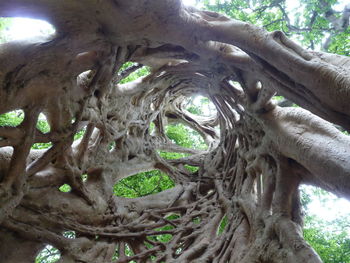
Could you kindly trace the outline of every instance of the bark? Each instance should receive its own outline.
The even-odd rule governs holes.
[[[45,19],[56,27],[56,34],[48,38],[0,44],[0,114],[21,108],[25,113],[25,120],[17,127],[0,127],[0,218],[1,228],[0,257],[3,262],[32,262],[40,249],[48,243],[60,250],[62,262],[202,262],[314,262],[322,261],[302,237],[302,217],[298,187],[304,183],[315,185],[345,198],[350,198],[350,139],[332,125],[337,124],[350,131],[350,99],[349,58],[306,50],[291,41],[280,32],[268,32],[249,24],[227,18],[219,14],[185,7],[177,0],[80,1],[24,0],[0,1],[0,16],[24,16]],[[165,171],[176,183],[176,187],[157,194],[133,199],[113,196],[113,185],[121,179],[136,173],[154,169]],[[164,133],[165,124],[178,121],[198,131],[209,146],[207,151],[183,148],[171,143]],[[204,94],[215,104],[218,114],[207,118],[197,117],[183,109],[182,100],[193,94]],[[120,84],[120,80],[142,65],[150,66],[151,74],[132,82]],[[276,92],[302,107],[297,109],[274,105],[272,98]],[[188,153],[188,157],[167,161],[158,155],[158,150]],[[46,115],[51,131],[45,134],[35,127],[40,112]],[[52,142],[52,147],[47,150],[32,150],[31,146],[38,142]],[[127,60],[141,64],[119,73],[119,69]],[[198,172],[191,173],[182,167],[186,164],[198,166]],[[62,184],[70,184],[72,191],[65,193],[58,190]],[[74,141],[74,134],[85,128],[82,139]],[[171,240],[164,244],[159,237],[164,234],[171,235]],[[67,238],[62,234],[73,230],[76,238]],[[222,220],[228,220],[224,232],[219,231]],[[149,128],[153,121],[156,130],[151,134]],[[220,124],[220,135],[214,128]],[[128,255],[126,247],[133,252]]]

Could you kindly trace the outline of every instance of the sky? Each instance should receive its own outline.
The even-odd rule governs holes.
[[[341,198],[337,198],[333,195],[330,195],[328,199],[322,201],[320,198],[314,197],[308,208],[308,212],[311,214],[316,215],[324,220],[333,220],[340,217],[350,217],[350,202],[346,200]],[[19,40],[38,36],[42,36],[54,33],[54,28],[48,23],[44,21],[31,19],[21,18],[16,18],[6,32],[6,38],[9,40]],[[291,10],[298,7],[295,0],[287,0],[287,5],[289,10]],[[339,11],[343,9],[347,0],[341,0],[335,8]],[[182,0],[185,5],[196,5],[196,0]],[[306,187],[307,191],[312,191]]]
[[[194,6],[196,5],[196,0],[182,0],[182,1],[185,5]]]
[[[34,37],[43,36],[54,33],[54,29],[52,25],[45,21],[41,20],[32,19],[24,18],[15,18],[12,22],[8,29],[6,30],[5,35],[6,39],[11,40],[19,40],[26,39]]]
[[[311,203],[308,205],[307,209],[308,215],[314,215],[326,221],[333,221],[337,219],[343,218],[350,218],[350,201],[343,198],[339,198],[333,194],[329,193],[325,195],[318,195],[314,193],[316,189],[316,191],[321,190],[314,187],[304,185],[302,187],[305,192],[309,194],[313,194]],[[350,236],[350,226],[348,230]]]

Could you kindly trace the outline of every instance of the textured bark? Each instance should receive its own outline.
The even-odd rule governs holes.
[[[334,127],[334,123],[350,131],[350,97],[349,58],[336,55],[308,51],[289,40],[280,32],[269,33],[252,25],[213,13],[183,6],[178,0],[108,0],[102,1],[0,0],[0,16],[24,16],[45,19],[56,27],[56,34],[48,39],[38,39],[0,44],[0,114],[21,108],[25,113],[25,120],[18,127],[0,127],[0,219],[1,225],[0,262],[33,262],[35,255],[48,243],[60,250],[62,262],[151,262],[151,258],[157,262],[294,262],[321,262],[320,258],[302,237],[302,217],[298,186],[304,183],[318,186],[343,197],[350,198],[350,139]],[[134,199],[113,196],[113,185],[121,179],[136,173],[159,168],[176,182],[176,187],[157,194]],[[207,151],[183,148],[172,143],[164,133],[165,124],[178,121],[198,131],[209,146]],[[218,115],[205,118],[190,114],[182,106],[183,98],[193,94],[201,94],[210,98],[217,108]],[[118,74],[121,65],[129,60],[152,67],[148,76],[126,84],[119,84],[120,80],[141,66],[136,66]],[[277,92],[303,108],[283,108],[274,104],[272,97]],[[40,112],[44,113],[50,125],[50,133],[43,134],[35,127]],[[165,160],[159,156],[158,150],[188,153],[188,157],[175,160]],[[52,147],[47,150],[30,150],[36,142],[52,142]],[[168,234],[173,237],[167,244],[149,237]],[[86,132],[81,140],[74,141],[73,135],[84,127]],[[69,193],[60,192],[58,188],[66,182],[73,188]],[[198,172],[192,173],[183,168],[185,164],[199,166]],[[222,234],[217,231],[224,217],[228,222]],[[66,231],[73,231],[77,234],[73,240],[62,235]],[[169,214],[179,215],[177,219],[167,220]],[[150,134],[149,125],[153,122],[156,130]],[[126,245],[132,250],[133,255],[126,255]],[[163,226],[171,226],[171,230],[158,230]],[[220,124],[220,135],[214,128]],[[85,173],[88,180],[81,180]]]

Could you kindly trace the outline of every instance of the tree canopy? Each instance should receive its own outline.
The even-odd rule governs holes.
[[[347,262],[349,240],[342,231],[330,237],[307,224],[304,233],[310,244],[305,241],[302,231],[304,220],[299,185],[309,184],[346,198],[350,196],[350,107],[349,57],[349,26],[350,6],[345,4],[340,12],[335,1],[301,1],[292,11],[287,1],[201,1],[203,9],[186,6],[177,0],[77,1],[28,0],[0,1],[0,17],[23,16],[47,20],[56,28],[55,34],[45,37],[6,42],[0,45],[0,256],[4,262],[41,262],[57,259],[61,262],[305,262],[335,262]],[[202,104],[213,105],[205,112],[193,102],[198,95],[202,96]],[[338,252],[326,259],[323,245]]]

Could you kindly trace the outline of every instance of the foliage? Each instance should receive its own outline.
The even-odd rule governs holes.
[[[152,241],[165,243],[169,242],[172,238],[172,235],[170,234],[164,234],[160,235],[150,236],[148,239]],[[173,226],[168,224],[162,227],[155,229],[157,231],[163,231],[175,229],[174,228]],[[180,218],[180,216],[176,214],[172,214],[172,215],[166,217],[167,220],[172,221],[170,220],[175,220],[179,218]]]
[[[350,28],[347,28],[345,31],[338,34],[334,36],[333,40],[330,45],[328,49],[328,51],[332,53],[336,53],[341,55],[345,55],[349,56],[350,54],[350,36],[349,38],[350,32]]]
[[[74,140],[77,140],[82,138],[85,132],[85,128],[84,128],[79,131],[74,135]]]
[[[144,172],[136,174],[137,175],[130,176],[119,181],[114,187],[114,191],[115,195],[129,198],[133,198],[145,196],[163,191],[170,188],[174,187],[174,182],[165,174],[157,170],[152,171]]]
[[[320,220],[316,217],[306,216],[306,224],[304,230],[304,237],[320,256],[324,263],[343,263],[350,262],[350,249],[349,222],[346,220],[336,220],[332,222],[328,222]],[[337,230],[329,231],[329,225],[336,226]]]
[[[50,127],[47,121],[46,122],[46,118],[44,119],[40,119],[40,117],[37,123],[36,128],[42,132],[42,133],[46,133],[50,132]]]
[[[50,148],[52,145],[52,143],[36,143],[32,145],[32,149],[36,149],[37,150]]]
[[[199,168],[195,166],[185,165],[183,166],[189,171],[193,173],[198,171],[199,169]]]
[[[252,1],[238,0],[204,0],[203,5],[208,9],[216,12],[220,12],[233,18],[261,26],[270,31],[280,30],[293,39],[298,41],[302,45],[312,49],[324,49],[327,51],[349,56],[349,29],[349,25],[343,25],[346,27],[337,28],[335,24],[330,21],[333,14],[335,18],[340,18],[341,14],[338,10],[338,1],[334,0],[320,1],[312,1],[306,0],[294,1],[280,0],[282,1],[268,0],[256,0]],[[328,37],[331,43],[326,46],[325,43]],[[344,6],[339,7],[344,9]]]
[[[131,73],[131,74],[124,78],[118,83],[123,84],[124,84],[132,81],[141,77],[143,77],[149,74],[150,72],[150,68],[146,66],[143,66],[137,70]],[[125,70],[130,67],[135,65],[135,63],[131,62],[126,62],[128,63],[124,63],[120,69],[119,72],[121,72]]]
[[[7,41],[7,39],[5,33],[6,29],[8,29],[12,22],[12,19],[10,18],[0,18],[0,44]]]
[[[176,123],[178,124],[174,124],[166,126],[166,135],[175,143],[180,146],[188,148],[199,149],[206,149],[207,147],[203,139],[199,134],[198,132],[180,123]]]
[[[185,106],[186,110],[193,114],[203,116],[212,115],[212,113],[216,111],[214,104],[209,100],[209,98],[201,96],[192,96],[185,101]]]
[[[227,227],[228,219],[226,215],[222,218],[222,219],[219,226],[218,231],[217,231],[219,235],[223,233],[225,229],[226,225]]]
[[[50,246],[52,245],[47,245],[37,256],[35,262],[36,263],[52,263],[57,262],[60,258],[60,251],[54,247]],[[63,236],[67,238],[75,238],[75,232],[73,231],[67,231],[63,233]]]
[[[350,225],[348,221],[348,217],[332,220],[321,219],[315,215],[306,215],[303,232],[304,232],[304,237],[320,256],[325,263],[341,263],[350,262]],[[333,195],[320,188],[312,187],[301,187],[301,200],[304,211],[308,211],[313,200],[319,200],[323,207],[327,207],[327,204],[334,204],[334,202],[337,198]]]
[[[71,187],[71,186],[67,184],[63,184],[63,185],[59,187],[59,191],[64,192],[70,192],[72,188]]]
[[[0,115],[0,126],[10,126],[15,127],[19,125],[20,125],[24,118],[24,114],[23,111],[14,111],[10,112],[3,114]]]
[[[15,127],[21,124],[24,118],[24,114],[22,110],[17,110],[6,113],[0,115],[0,127],[3,126],[10,126]],[[44,115],[40,114],[40,116],[37,122],[36,128],[42,133],[46,133],[50,132],[50,127]],[[52,146],[52,143],[37,143],[33,144],[32,149],[46,149]],[[75,134],[74,139],[75,140],[80,139],[83,135],[86,129],[82,129]]]
[[[47,245],[38,255],[36,258],[35,263],[49,263],[58,262],[56,261],[60,258],[60,254],[59,250],[49,245]]]
[[[167,152],[163,151],[159,151],[159,155],[163,158],[168,160],[177,159],[189,156],[189,154],[183,153]]]

